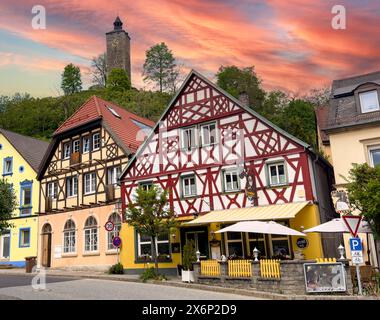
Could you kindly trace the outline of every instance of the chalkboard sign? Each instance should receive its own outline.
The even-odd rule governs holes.
[[[296,240],[296,244],[298,248],[303,249],[307,247],[308,247],[309,243],[307,239],[303,238],[299,238]]]
[[[304,270],[306,290],[307,293],[339,292],[346,292],[346,285],[344,267],[342,263],[304,263]]]

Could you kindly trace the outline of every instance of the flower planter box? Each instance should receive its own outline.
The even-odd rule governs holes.
[[[194,271],[184,270],[182,270],[182,281],[185,282],[192,282],[196,281],[194,279]]]

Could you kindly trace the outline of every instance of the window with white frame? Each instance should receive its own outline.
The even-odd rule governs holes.
[[[83,138],[83,153],[88,153],[90,150],[90,138],[91,137],[87,136]]]
[[[96,173],[89,173],[84,175],[84,193],[87,194],[91,194],[96,192]]]
[[[117,181],[119,176],[120,176],[121,172],[121,166],[115,166],[117,167],[108,168],[107,173],[107,184],[110,185],[117,185]]]
[[[114,237],[119,236],[119,235],[121,228],[121,219],[119,214],[115,212],[110,216],[108,220],[113,222],[114,226],[114,230],[109,232],[107,232],[107,249],[110,250],[116,249],[113,244],[113,241]]]
[[[183,196],[185,197],[196,196],[196,180],[194,175],[190,175],[192,176],[188,176],[182,177],[182,184]]]
[[[101,147],[101,143],[100,134],[99,132],[95,133],[94,133],[92,137],[93,143],[93,150],[97,150]]]
[[[224,191],[228,191],[227,192],[231,191],[235,191],[239,190],[239,181],[238,172],[236,171],[224,171]]]
[[[80,140],[78,139],[79,140],[74,140],[73,143],[73,153],[81,152],[80,151]]]
[[[378,97],[377,90],[373,90],[373,91],[364,92],[360,93],[359,94],[361,109],[362,113],[364,113],[376,111],[380,110],[379,102]]]
[[[378,146],[371,147],[368,149],[369,151],[370,165],[373,167],[380,165],[380,145]]]
[[[211,145],[216,143],[217,141],[216,123],[209,123],[207,124],[201,125],[201,129],[202,145]]]
[[[4,161],[3,175],[8,175],[12,174],[13,168],[12,169],[13,165],[13,158],[11,157],[7,157],[9,158],[5,158]]]
[[[66,180],[66,196],[69,197],[73,197],[77,195],[78,193],[78,177],[76,176],[71,176],[73,177],[68,177]]]
[[[70,143],[65,143],[63,146],[63,158],[66,159],[70,158],[71,150],[71,148]]]
[[[70,219],[66,221],[64,228],[64,242],[63,249],[64,253],[72,253],[76,252],[76,228],[75,224],[73,220]]]
[[[152,246],[151,237],[146,235],[142,235],[138,234],[138,245],[137,243],[138,251],[138,255],[140,259],[144,258],[147,259],[151,259],[152,255]],[[169,233],[163,233],[158,236],[156,240],[156,252],[158,256],[162,256],[167,259],[168,258],[170,258],[169,237]]]
[[[90,216],[86,221],[85,225],[84,234],[85,246],[84,250],[87,252],[97,251],[98,249],[98,227],[96,219],[92,216]]]
[[[196,147],[196,129],[195,127],[192,127],[188,128],[182,129],[182,148],[189,150],[190,149]]]
[[[286,184],[285,162],[278,162],[276,163],[271,163],[267,164],[269,180],[269,185],[273,186]]]
[[[58,190],[57,182],[51,182],[47,184],[47,197],[48,197],[52,199],[56,199],[57,197],[57,188]]]

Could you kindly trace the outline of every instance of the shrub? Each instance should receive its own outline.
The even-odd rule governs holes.
[[[117,264],[112,265],[109,270],[108,273],[111,274],[122,274],[124,273],[123,266],[121,263],[117,263]]]
[[[193,268],[193,262],[195,262],[197,261],[196,254],[194,246],[194,241],[192,240],[188,241],[187,242],[183,248],[183,266],[184,270],[192,270]]]
[[[165,276],[166,275],[158,274],[153,266],[149,268],[145,269],[143,273],[140,275],[140,279],[144,282],[145,282],[148,280],[167,280]]]

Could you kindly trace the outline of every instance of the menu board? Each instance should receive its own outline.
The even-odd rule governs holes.
[[[338,292],[346,292],[346,287],[345,274],[344,265],[341,263],[305,263],[304,266],[305,284],[307,293]]]

